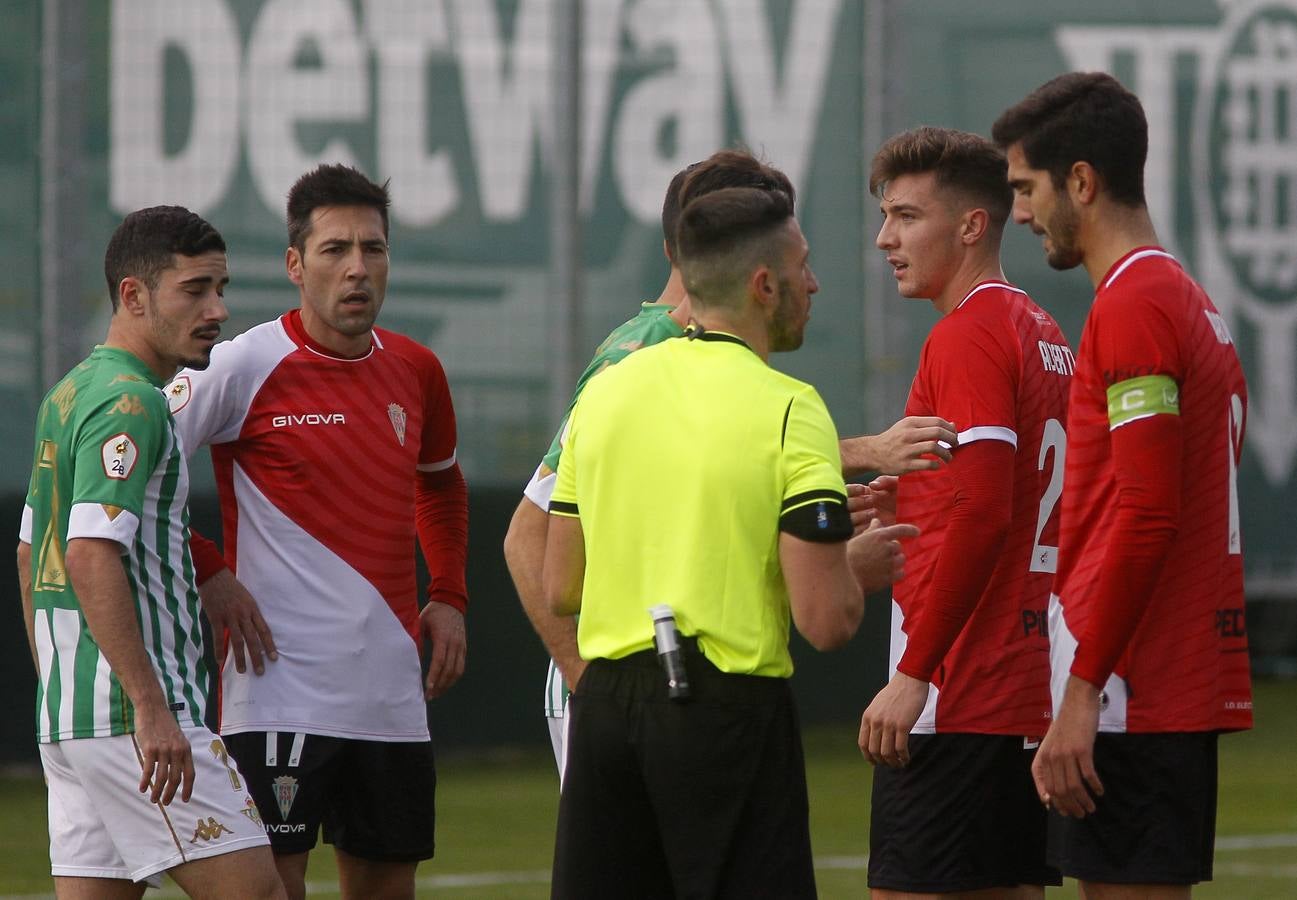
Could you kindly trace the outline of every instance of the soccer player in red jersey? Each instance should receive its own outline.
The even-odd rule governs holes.
[[[1024,292],[1005,281],[999,261],[1000,241],[1012,204],[1003,152],[983,137],[950,129],[921,128],[892,137],[874,156],[869,182],[885,218],[875,243],[888,256],[902,297],[929,299],[941,316],[925,343],[905,414],[938,416],[956,423],[959,443],[948,466],[900,477],[896,511],[922,532],[907,548],[909,576],[894,586],[892,660],[894,675],[861,716],[860,748],[875,764],[869,881],[874,897],[1005,889],[1017,896],[1043,896],[1043,885],[1061,881],[1045,864],[1044,813],[1035,799],[1030,776],[1032,749],[1047,727],[1050,705],[1045,613],[1056,555],[1056,501],[1061,483],[1067,396],[1074,359],[1059,328]]]
[[[1143,198],[1148,125],[1138,98],[1105,73],[1069,73],[1047,82],[996,120],[993,137],[1007,152],[1016,220],[1043,236],[1048,264],[1060,270],[1083,264],[1097,292],[1080,343],[1071,396],[1058,570],[1049,612],[1054,718],[1032,768],[1040,800],[1060,814],[1050,819],[1050,856],[1066,874],[1079,878],[1085,897],[1188,897],[1193,883],[1211,878],[1217,784],[1217,734],[1252,726],[1236,476],[1248,404],[1244,376],[1225,321],[1206,294],[1160,245]]]
[[[323,165],[302,176],[288,192],[286,274],[299,290],[301,306],[216,347],[206,371],[184,370],[166,392],[187,453],[210,444],[222,507],[225,554],[233,574],[204,547],[195,556],[204,605],[218,634],[232,617],[212,610],[258,607],[278,652],[262,675],[248,672],[234,651],[223,662],[220,730],[257,803],[290,898],[304,896],[306,862],[321,826],[336,855],[344,897],[414,896],[416,865],[434,854],[435,769],[425,700],[443,694],[463,673],[465,650],[467,492],[456,458],[456,423],[442,364],[428,347],[375,325],[388,282],[388,191],[349,166]],[[427,604],[418,605],[414,548],[417,535],[431,578]],[[259,628],[244,628],[255,670]],[[426,681],[421,674],[420,649],[425,639],[432,644]]]

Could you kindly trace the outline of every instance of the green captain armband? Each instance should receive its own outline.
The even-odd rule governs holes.
[[[1124,380],[1107,388],[1108,416],[1111,430],[1134,420],[1158,414],[1179,415],[1179,388],[1174,379],[1166,375],[1149,375]]]

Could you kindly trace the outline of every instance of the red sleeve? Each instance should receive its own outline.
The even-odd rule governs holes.
[[[416,528],[421,548],[430,576],[428,595],[431,602],[445,603],[464,613],[467,605],[465,570],[467,550],[468,515],[467,486],[459,468],[456,464],[446,469],[433,472],[418,472],[416,483]]]
[[[933,572],[931,601],[924,605],[908,637],[906,650],[896,670],[922,681],[929,681],[972,615],[993,574],[1011,519],[1015,448],[1004,440],[984,439],[957,448],[947,468],[954,487],[954,499],[941,549]]]
[[[189,544],[191,555],[195,569],[195,584],[200,585],[216,574],[228,567],[220,548],[212,541],[191,528]]]
[[[1160,577],[1165,558],[1177,533],[1180,507],[1182,424],[1180,416],[1161,414],[1123,424],[1111,433],[1117,511],[1112,531],[1108,536],[1095,596],[1094,610],[1079,638],[1071,673],[1101,689],[1128,645],[1146,609]]]
[[[419,363],[424,395],[424,414],[419,461],[420,466],[447,464],[455,459],[457,440],[457,424],[449,387],[444,371],[438,358],[425,348],[419,348],[423,351]]]

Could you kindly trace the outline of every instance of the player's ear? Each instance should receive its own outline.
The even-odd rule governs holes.
[[[1087,204],[1092,203],[1096,198],[1099,188],[1099,178],[1097,172],[1090,163],[1083,161],[1076,161],[1072,166],[1068,174],[1067,187],[1076,202]]]
[[[139,279],[133,276],[125,276],[117,285],[118,311],[130,316],[138,316],[144,314],[149,292],[147,286]]]
[[[984,208],[974,208],[964,212],[961,217],[959,234],[961,242],[966,246],[971,246],[984,238],[989,227],[989,215]]]
[[[303,283],[302,260],[301,254],[296,247],[290,245],[286,251],[285,261],[287,273],[290,281],[294,284],[300,287]]]
[[[749,277],[749,292],[767,315],[778,306],[778,285],[776,276],[772,268],[764,262],[755,267]]]

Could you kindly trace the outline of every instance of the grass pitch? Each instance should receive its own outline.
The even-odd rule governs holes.
[[[557,802],[557,778],[547,749],[448,757],[440,766],[438,792],[438,859],[420,868],[419,896],[453,897],[457,900],[538,900],[549,896],[548,879]],[[1264,682],[1256,684],[1257,730],[1221,738],[1220,797],[1215,880],[1196,889],[1196,897],[1262,900],[1297,897],[1297,682]],[[812,829],[820,894],[827,899],[867,896],[864,862],[868,841],[869,769],[855,749],[855,726],[809,730],[806,741]],[[38,775],[0,776],[0,898],[53,896],[48,867],[44,787]],[[330,850],[323,846],[313,854],[308,876],[313,897],[336,896],[336,876]],[[1050,900],[1076,896],[1075,885],[1047,891]],[[148,897],[179,896],[173,885]]]

